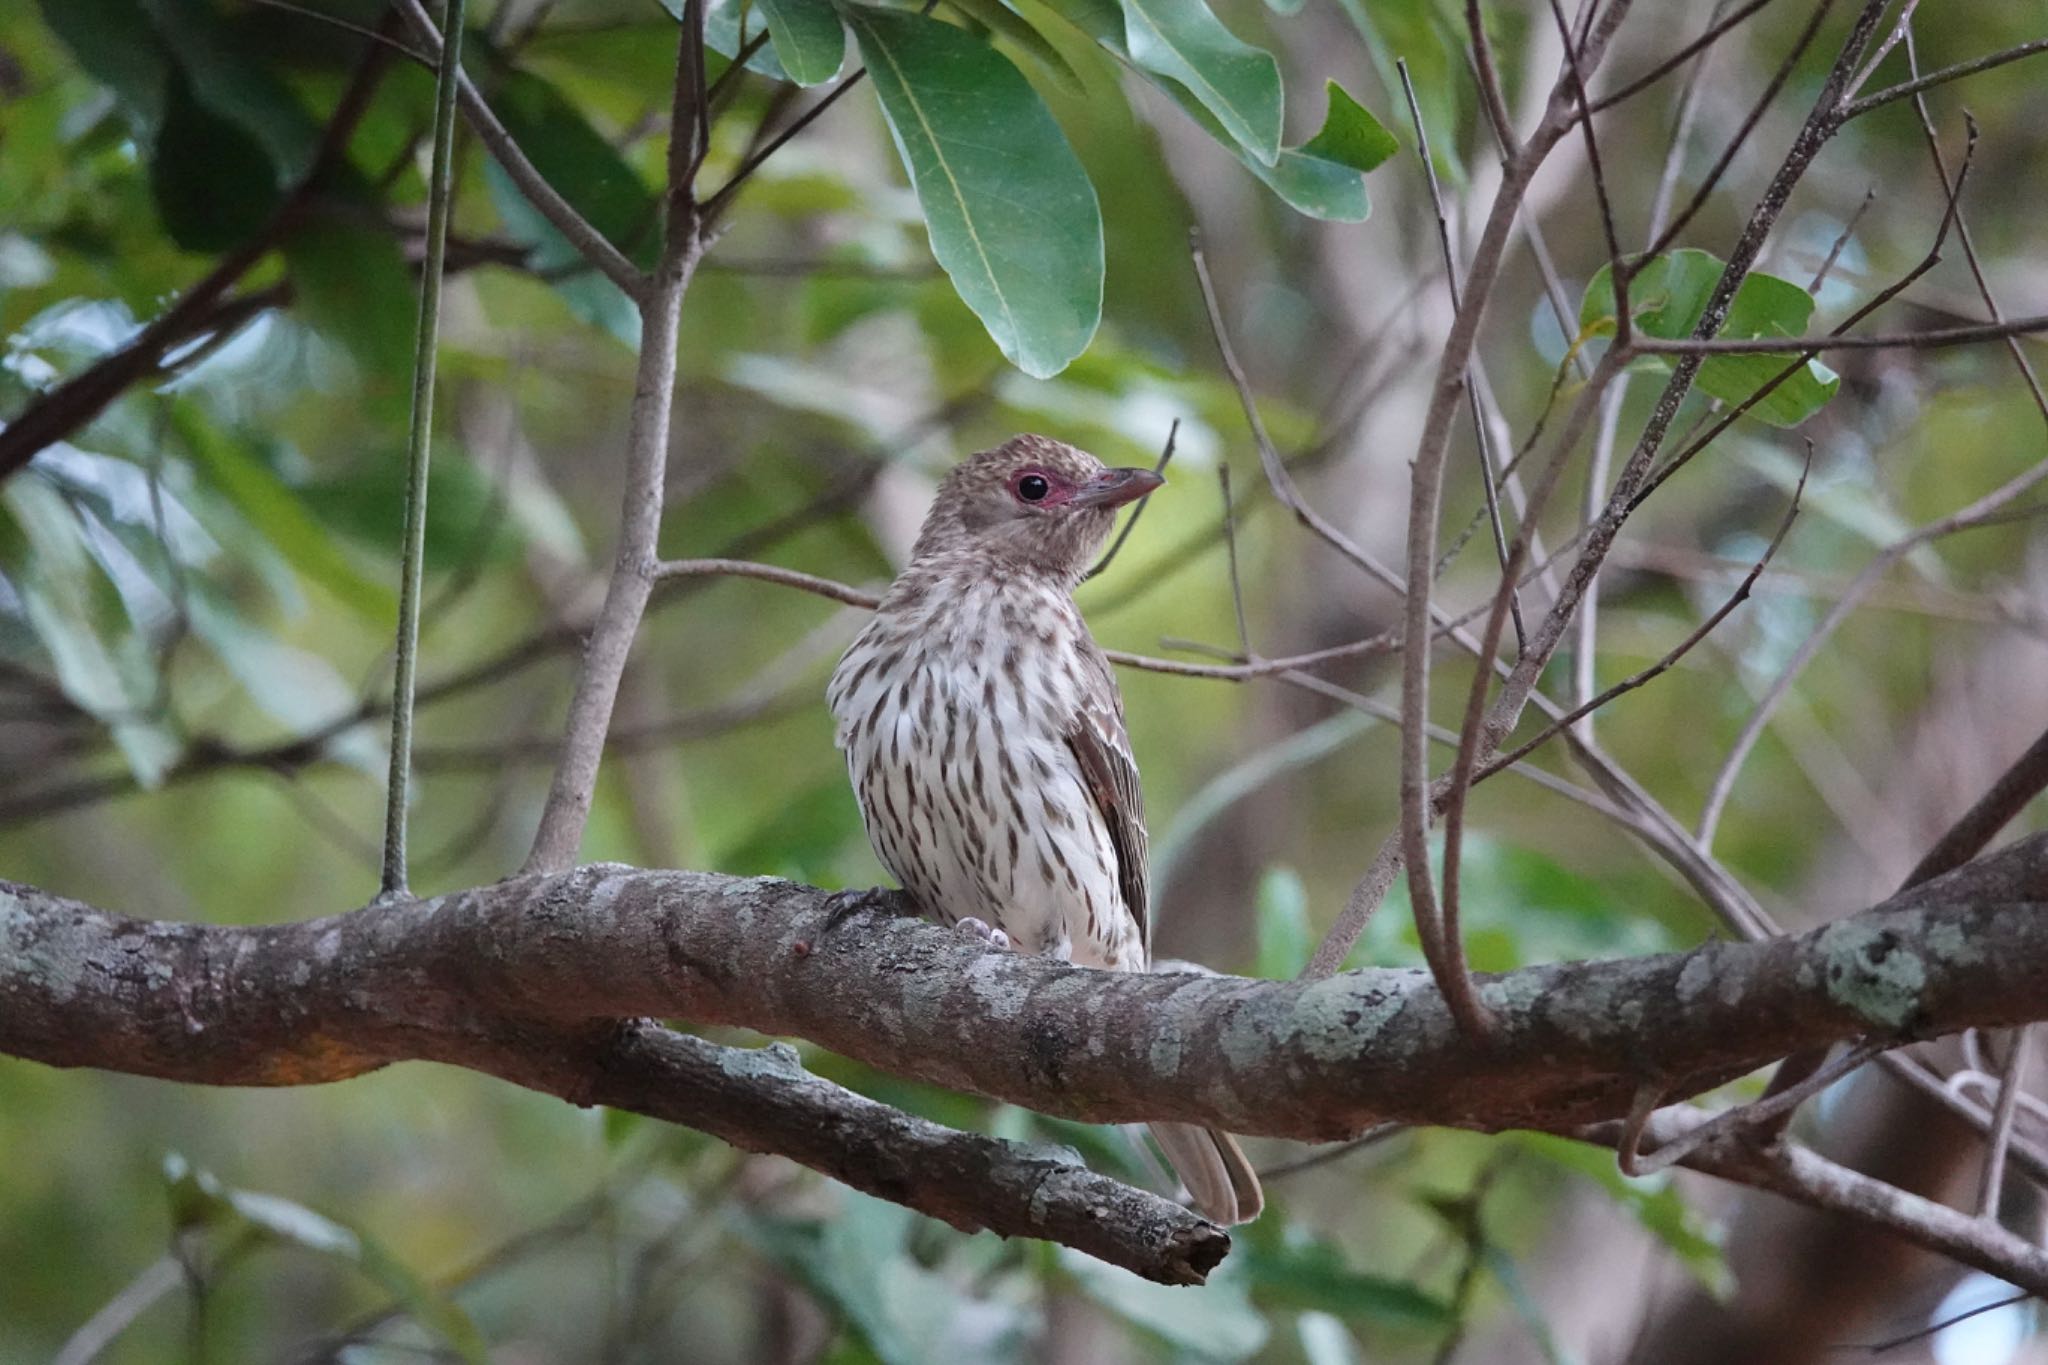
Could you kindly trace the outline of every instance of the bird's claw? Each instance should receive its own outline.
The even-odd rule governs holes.
[[[985,942],[991,949],[1008,950],[1011,945],[1009,937],[1004,930],[992,926],[982,919],[970,916],[956,920],[955,929],[962,933]]]

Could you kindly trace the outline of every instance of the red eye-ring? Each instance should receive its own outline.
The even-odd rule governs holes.
[[[1027,502],[1040,502],[1051,492],[1051,483],[1043,474],[1027,473],[1018,479],[1015,488],[1018,497]]]

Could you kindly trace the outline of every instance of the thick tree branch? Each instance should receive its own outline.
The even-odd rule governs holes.
[[[1754,943],[1710,943],[1683,954],[1533,967],[1481,980],[1499,1029],[1484,1049],[1465,1043],[1425,972],[1380,968],[1309,982],[1095,972],[1036,957],[989,952],[894,910],[895,897],[877,892],[878,911],[832,923],[828,894],[782,881],[600,865],[315,920],[253,928],[128,920],[26,886],[0,885],[0,1051],[61,1066],[93,1066],[206,1084],[287,1085],[341,1079],[390,1062],[424,1058],[500,1072],[521,1028],[559,1030],[627,1016],[666,1015],[804,1037],[883,1069],[1069,1117],[1108,1122],[1170,1118],[1307,1141],[1346,1137],[1386,1118],[1487,1130],[1593,1122],[1625,1114],[1640,1083],[1654,1078],[1675,1100],[1803,1046],[1869,1036],[1901,1040],[2048,1018],[2048,835],[2039,835],[1815,933]]]
[[[251,928],[126,919],[26,886],[0,882],[0,1054],[199,1083],[285,1086],[339,1080],[403,1059],[462,1065],[583,1104],[602,1103],[696,1126],[746,1148],[776,1152],[956,1225],[1057,1240],[1159,1280],[1196,1283],[1228,1248],[1223,1233],[1182,1210],[1048,1154],[931,1125],[806,1075],[788,1050],[734,1051],[638,1019],[656,1013],[803,1037],[891,1072],[1095,1122],[1171,1118],[1308,1141],[1348,1137],[1383,1121],[1567,1131],[1622,1116],[1646,1084],[1672,1100],[1700,1092],[1792,1051],[1858,1037],[1884,1042],[2048,1018],[2048,835],[2040,835],[1804,937],[1705,945],[1685,954],[1531,968],[1478,981],[1494,1027],[1481,1047],[1464,1037],[1424,971],[1375,969],[1309,982],[1100,972],[983,948],[904,914],[888,892],[848,919],[825,892],[781,881],[601,865],[303,922]]]

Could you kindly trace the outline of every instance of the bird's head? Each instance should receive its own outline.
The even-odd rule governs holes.
[[[1162,477],[1143,468],[1111,468],[1083,450],[1039,435],[1020,435],[993,449],[972,456],[955,467],[941,483],[913,550],[913,562],[947,558],[984,559],[1000,570],[1041,574],[1067,585],[1077,583],[1103,545],[1118,509],[1162,485]]]

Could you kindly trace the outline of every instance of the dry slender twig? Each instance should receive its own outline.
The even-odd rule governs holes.
[[[1644,255],[1653,257],[1665,251],[1703,208],[1773,102],[1790,77],[1818,33],[1834,1],[1819,0],[1797,38],[1711,168],[1696,188],[1693,196],[1664,229],[1654,237]],[[1862,43],[1856,43],[1858,52],[1862,51]]]
[[[1621,695],[1638,688],[1668,670],[1716,629],[1750,594],[1752,589],[1779,549],[1795,521],[1812,464],[1812,446],[1808,442],[1806,458],[1785,513],[1766,548],[1733,592],[1689,634],[1655,663],[1581,703],[1510,752],[1490,760],[1472,776],[1475,783],[1519,761],[1581,719],[1592,714]]]
[[[1405,58],[1396,63],[1417,144],[1417,150],[1436,223],[1438,245],[1444,266],[1447,290],[1454,314],[1461,304],[1457,267],[1446,213],[1416,93]],[[1506,574],[1508,553],[1494,471],[1496,460],[1471,369],[1466,378],[1485,511],[1500,568]],[[1518,642],[1525,640],[1519,593],[1511,594],[1510,608]],[[1476,43],[1484,42],[1476,0],[1468,7],[1468,20],[1474,27]],[[1498,89],[1489,92],[1490,99],[1499,100]]]
[[[1711,47],[1728,33],[1769,4],[1772,0],[1750,0],[1747,4],[1724,16],[1716,19],[1697,37],[1658,63],[1649,71],[1594,102],[1591,106],[1591,113],[1598,114],[1639,94]]]
[[[2048,50],[2048,36],[2025,42],[1986,56],[1953,65],[1848,102],[1841,108],[1840,119],[1845,122],[1900,99],[1916,97],[1933,88]]]
[[[2008,1152],[2011,1145],[2019,1100],[2023,1090],[2030,1049],[2031,1031],[2022,1027],[2013,1031],[2008,1058],[2001,1073],[1980,1183],[1977,1204],[1979,1217],[1995,1222],[1999,1215]]]

